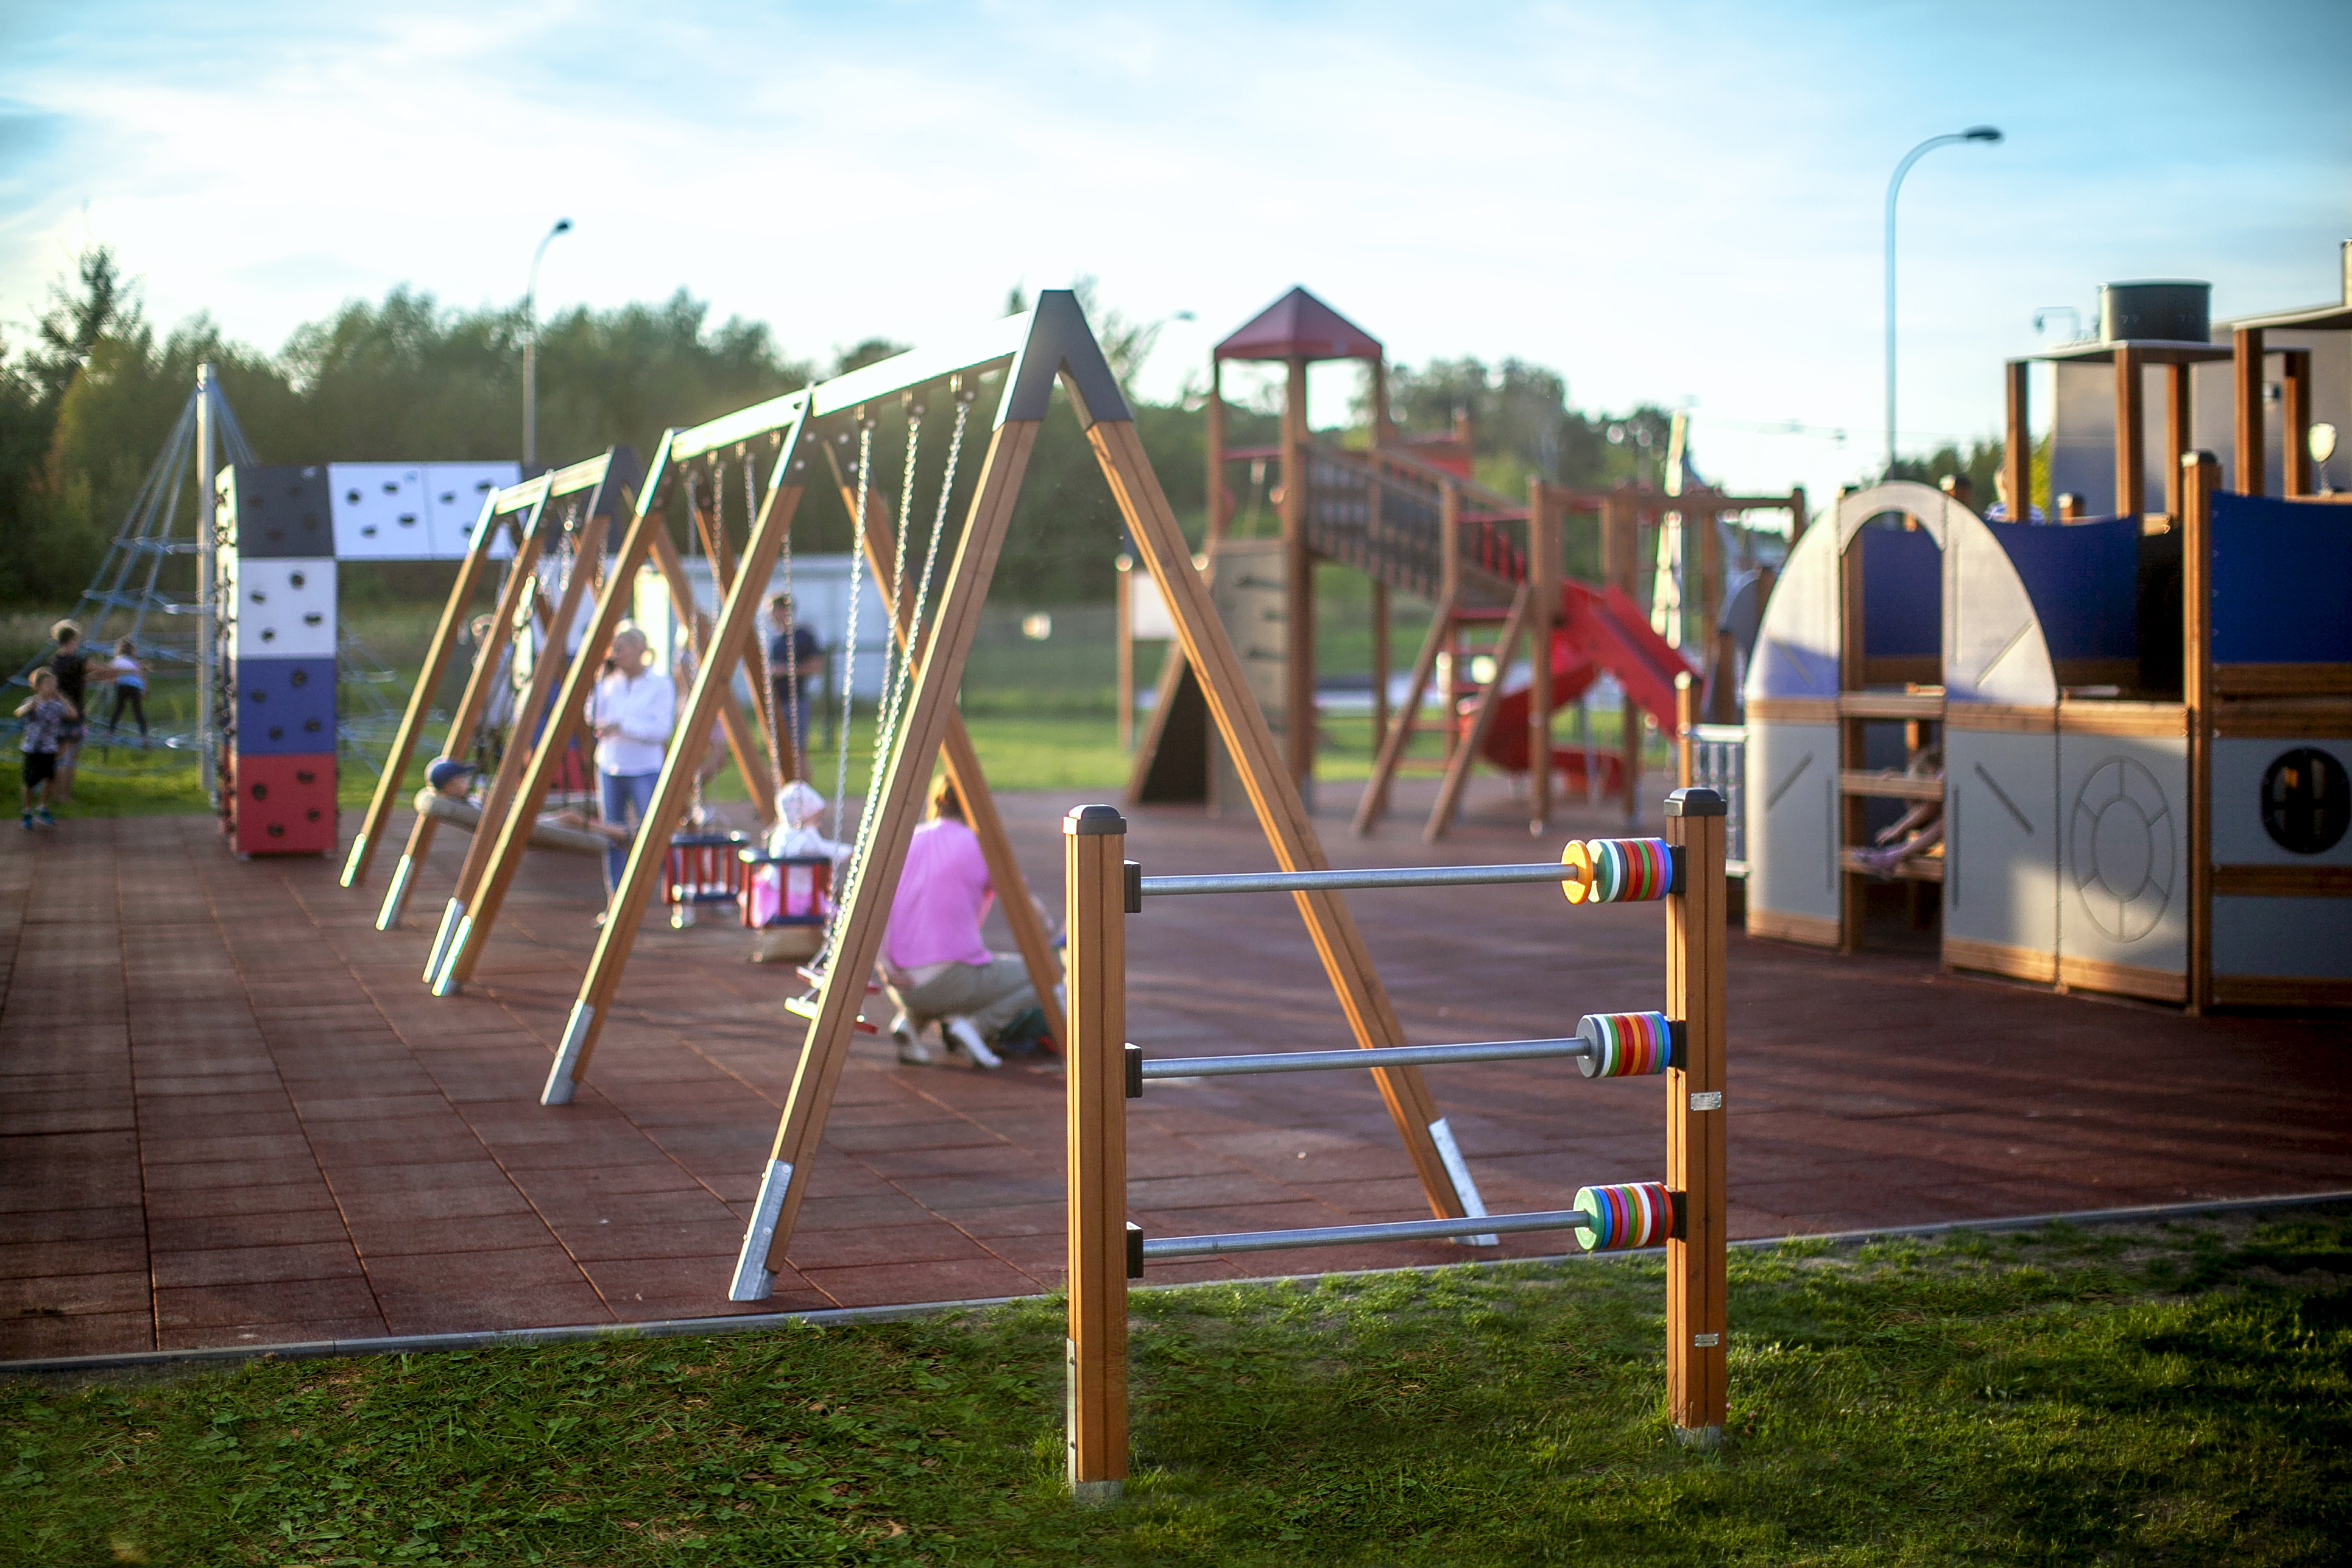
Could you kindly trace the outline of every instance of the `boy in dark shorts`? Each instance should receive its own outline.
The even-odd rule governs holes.
[[[60,738],[68,724],[79,720],[79,710],[60,695],[58,679],[48,668],[37,668],[31,676],[32,694],[15,712],[23,721],[21,746],[23,774],[22,827],[29,832],[37,826],[53,826],[55,821],[47,800],[57,770]]]
[[[86,684],[112,680],[116,672],[110,664],[93,668],[82,646],[80,629],[72,620],[60,620],[51,627],[56,649],[47,665],[58,681],[58,694],[71,710],[71,717],[60,731],[54,749],[57,759],[48,799],[61,805],[71,799],[78,752],[85,733],[84,714]]]

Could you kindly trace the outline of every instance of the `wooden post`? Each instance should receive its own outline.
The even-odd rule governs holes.
[[[2238,329],[2233,335],[2232,383],[2233,394],[2233,465],[2235,489],[2245,496],[2263,496],[2266,490],[2266,437],[2263,406],[2264,335],[2262,328]]]
[[[1603,549],[1609,583],[1639,603],[1640,513],[1635,498],[1629,493],[1615,499],[1614,507],[1603,509]],[[1629,693],[1621,702],[1622,794],[1625,820],[1629,827],[1638,821],[1643,777],[1643,713]]]
[[[2192,365],[2187,363],[2171,363],[2165,365],[2166,409],[2166,513],[2177,528],[2182,514],[2182,463],[2192,440]]]
[[[1848,539],[1839,559],[1840,694],[1862,690],[1865,684],[1866,625],[1864,612],[1864,557],[1871,531],[1864,527]],[[1834,816],[1837,830],[1830,849],[1839,896],[1839,952],[1854,952],[1862,938],[1864,893],[1860,879],[1844,868],[1844,849],[1862,841],[1866,822],[1866,800],[1858,796],[1840,796]],[[1842,773],[1864,768],[1864,721],[1841,714],[1837,721],[1839,764]]]
[[[2063,522],[2079,521],[2084,516],[2084,507],[2081,496],[2074,492],[2064,492],[2053,498],[2058,520]]]
[[[1452,598],[1441,598],[1417,656],[1405,698],[1388,728],[1352,824],[1352,832],[1359,837],[1366,837],[1385,814],[1391,784],[1408,748],[1440,653],[1447,647],[1454,629],[1454,607]],[[1450,700],[1448,702],[1448,729],[1452,730]]]
[[[429,644],[425,661],[359,831],[352,843],[341,877],[341,885],[349,889],[363,883],[394,809],[398,805],[407,764],[429,716],[432,701],[445,676],[470,604],[488,565],[492,541],[500,531],[497,515],[480,521]]]
[[[1117,677],[1118,712],[1118,735],[1121,753],[1131,753],[1134,748],[1135,669],[1131,574],[1131,564],[1123,554],[1115,567],[1115,603],[1117,646]]]
[[[966,825],[977,838],[1000,908],[1022,955],[1050,1037],[1058,1044],[1066,1039],[1065,1014],[1054,993],[1064,973],[1044,922],[1037,910],[960,711],[950,710],[940,749],[942,763],[964,806]],[[877,582],[886,579],[896,545],[896,521],[887,495],[868,494],[863,555]],[[911,643],[913,608],[911,591],[892,619],[891,633],[910,668],[920,663],[926,648]],[[830,447],[827,456],[845,510],[855,517],[856,489]]]
[[[732,1300],[764,1300],[771,1277],[781,1268],[808,1184],[804,1178],[824,1131],[880,945],[900,869],[924,805],[923,795],[949,722],[973,635],[1041,423],[1033,419],[1005,419],[993,433],[906,707],[900,734],[887,760],[879,798],[866,802],[868,847],[864,869],[847,889],[835,926],[834,949],[772,1148],[756,1218],[738,1262]]]
[[[537,732],[541,746],[562,747],[569,740],[571,725],[558,721],[549,705],[557,689],[559,673],[570,668],[563,650],[585,589],[601,560],[607,521],[603,509],[592,505],[576,543],[574,564],[551,617],[542,651],[522,699],[516,704],[513,731],[486,796],[451,898],[462,913],[470,910],[483,877],[493,860],[496,845],[495,825],[504,822],[536,750],[528,738]],[[446,994],[440,983],[447,973],[449,946],[446,943],[439,966],[425,977],[439,994]],[[581,657],[590,658],[592,652],[583,640]]]
[[[1790,543],[1791,550],[1801,537],[1809,523],[1807,497],[1804,489],[1797,488],[1791,489],[1790,502]]]
[[[1443,655],[1444,679],[1440,683],[1440,702],[1443,719],[1443,756],[1449,764],[1460,744],[1457,699],[1462,683],[1459,610],[1461,604],[1461,510],[1459,488],[1449,480],[1440,480],[1439,562],[1440,601],[1449,612],[1443,619],[1445,637],[1438,651]]]
[[[1694,763],[1694,729],[1698,721],[1700,687],[1686,671],[1675,675],[1677,787],[1686,788],[1692,786]]]
[[[543,487],[530,508],[492,613],[492,636],[501,639],[512,635],[514,620],[525,588],[530,585],[543,538],[541,523],[545,512],[546,491]],[[443,744],[442,754],[456,757],[469,749],[490,699],[490,684],[503,667],[499,657],[487,639],[478,654]],[[399,923],[414,873],[428,853],[437,827],[437,819],[427,814],[418,814],[375,922],[377,931],[391,931]],[[446,942],[457,910],[446,910],[435,945],[436,951]]]
[[[1236,654],[1217,623],[1206,586],[1190,565],[1181,534],[1131,422],[1105,420],[1087,432],[1132,536],[1167,597],[1184,653],[1200,676],[1204,697],[1279,865],[1285,870],[1320,869],[1328,866],[1302,803],[1283,774],[1273,738],[1249,692]],[[1342,894],[1302,892],[1294,898],[1353,1034],[1360,1047],[1404,1043],[1404,1034]],[[1416,1068],[1375,1068],[1374,1076],[1434,1215],[1457,1218],[1466,1212],[1431,1129],[1440,1120],[1434,1100]]]
[[[759,614],[760,591],[768,581],[803,487],[789,482],[769,489],[677,724],[648,810],[643,815],[567,1024],[541,1099],[547,1105],[569,1104],[577,1082],[584,1074],[648,905],[667,863],[670,837],[686,812],[714,720],[732,702],[726,689]],[[656,560],[676,556],[664,531],[656,531],[649,542]],[[779,461],[792,461],[802,416],[793,415]],[[870,952],[857,971],[861,1001],[865,971],[873,963]]]
[[[732,689],[733,667],[731,663],[716,682],[712,700],[719,726],[763,828],[775,824],[775,781],[769,775],[761,744],[745,719]],[[651,561],[661,573],[690,633],[698,665],[708,665],[718,645],[715,629],[707,631],[693,600],[691,584],[666,529],[651,537]],[[718,560],[714,555],[714,587],[724,602],[732,602],[740,579],[730,563],[725,577],[719,576]],[[748,589],[755,602],[761,598],[766,580],[764,576]],[[748,637],[737,648],[738,662],[749,649]],[[701,670],[698,667],[696,687],[701,686]],[[756,637],[756,626],[749,635]]]
[[[2183,680],[2189,738],[2189,1011],[2195,1016],[2212,1004],[2211,924],[2211,779],[2215,697],[2211,641],[2211,496],[2219,482],[2218,463],[2209,453],[2196,452],[2183,458],[2179,482],[2183,488],[2182,534]]]
[[[494,849],[444,955],[442,984],[457,990],[468,979],[496,922],[503,900],[526,852],[530,834],[552,784],[562,769],[567,733],[577,728],[599,672],[600,657],[630,607],[635,579],[649,555],[653,535],[666,528],[658,505],[672,431],[664,435],[615,557],[599,593],[594,614],[582,641],[582,656],[572,661],[503,821],[495,825],[487,814],[477,827],[478,837],[495,835]]]
[[[2116,513],[2120,516],[2140,519],[2146,510],[2143,363],[2140,352],[2126,344],[2118,344],[2114,350],[2116,439],[2114,451]]]
[[[1314,558],[1307,539],[1310,468],[1307,360],[1296,356],[1289,361],[1282,431],[1282,503],[1280,510],[1285,563],[1286,614],[1285,637],[1286,659],[1285,737],[1287,766],[1304,798],[1311,803],[1317,734]]]
[[[2029,411],[2031,362],[2014,359],[2005,364],[2005,440],[2002,467],[2008,496],[2008,521],[2023,523],[2032,521],[2032,443]]]
[[[1207,489],[1206,546],[1213,553],[1214,544],[1226,537],[1234,508],[1225,482],[1226,411],[1222,396],[1222,358],[1213,352],[1211,378],[1207,398],[1204,437]]]
[[[2284,455],[2282,495],[2288,498],[2302,498],[2313,493],[2309,439],[2313,408],[2312,354],[2307,348],[2283,349],[2282,412]]]
[[[1712,789],[1687,788],[1675,791],[1666,801],[1665,837],[1682,851],[1684,891],[1667,898],[1666,1013],[1685,1025],[1684,1064],[1667,1072],[1667,1186],[1681,1196],[1681,1226],[1667,1245],[1667,1404],[1677,1438],[1687,1446],[1710,1449],[1719,1444],[1727,1413],[1726,1293],[1726,953],[1725,800]]]
[[[1726,571],[1719,512],[1706,510],[1686,515],[1685,540],[1692,526],[1697,530],[1699,545],[1699,639],[1702,688],[1710,697],[1716,681],[1732,679],[1733,663],[1719,657]]]
[[[1436,799],[1423,830],[1424,841],[1433,843],[1443,837],[1452,825],[1468,778],[1492,724],[1510,660],[1518,647],[1528,619],[1533,593],[1531,584],[1523,583],[1517,590],[1498,639],[1490,651],[1496,666],[1493,679],[1482,684],[1466,733],[1461,731],[1459,743],[1449,762]],[[1453,727],[1462,731],[1457,719]]]
[[[1376,755],[1388,729],[1390,716],[1389,688],[1391,655],[1391,609],[1388,584],[1376,575],[1370,580],[1371,628],[1371,724],[1372,750]],[[1376,513],[1378,491],[1375,486],[1374,509]]]
[[[1083,1505],[1117,1501],[1129,1468],[1127,1320],[1128,1279],[1125,1045],[1124,819],[1113,806],[1074,807],[1064,818],[1071,1031],[1065,1057],[1067,1212],[1066,1474],[1073,1495]]]
[[[1548,829],[1552,791],[1553,689],[1550,661],[1554,626],[1561,600],[1559,519],[1548,506],[1545,482],[1538,478],[1528,480],[1528,565],[1529,593],[1527,620],[1527,639],[1530,667],[1528,717],[1528,827],[1531,836],[1541,837]],[[1499,689],[1507,668],[1498,661],[1496,688]]]

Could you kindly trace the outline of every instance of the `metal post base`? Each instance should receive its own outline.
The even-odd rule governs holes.
[[[395,868],[374,926],[380,931],[390,931],[398,926],[415,868],[415,862],[410,856],[404,853]]]
[[[1428,1130],[1466,1215],[1470,1217],[1486,1217],[1488,1212],[1446,1120],[1441,1117],[1430,1123]],[[1494,1247],[1499,1245],[1499,1235],[1478,1235],[1455,1238],[1458,1246]]]
[[[1722,1430],[1721,1426],[1685,1427],[1679,1426],[1674,1428],[1675,1438],[1681,1447],[1700,1451],[1714,1451],[1722,1444]]]
[[[1118,1479],[1096,1481],[1074,1482],[1071,1488],[1073,1499],[1076,1505],[1083,1508],[1108,1507],[1121,1501],[1124,1481]]]
[[[763,1300],[772,1295],[773,1277],[766,1266],[793,1173],[791,1164],[772,1159],[765,1173],[737,1263],[729,1300],[740,1302]]]
[[[463,915],[464,906],[454,897],[446,901],[421,976],[422,980],[429,988],[434,983],[455,927]]]
[[[593,1007],[583,1001],[578,1001],[571,1015],[541,1099],[541,1105],[551,1107],[572,1103],[575,1088],[572,1075],[588,1026],[593,1016]]]
[[[359,867],[365,853],[369,837],[364,832],[355,836],[347,857],[346,862],[340,879],[340,885],[347,889],[355,885]]]
[[[470,914],[461,914],[432,980],[431,994],[437,997],[446,997],[457,994],[460,988],[457,974],[459,961],[469,942],[472,923]]]

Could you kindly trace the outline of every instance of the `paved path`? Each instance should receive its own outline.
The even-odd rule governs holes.
[[[858,1043],[774,1300],[731,1309],[725,1283],[797,1050],[790,972],[743,962],[744,933],[714,921],[683,934],[649,923],[578,1102],[543,1110],[535,1097],[585,962],[598,896],[592,861],[548,855],[533,860],[467,996],[436,1002],[417,982],[424,949],[464,842],[446,832],[419,879],[409,930],[373,931],[374,897],[338,889],[333,859],[233,860],[203,818],[71,822],[0,855],[0,1358],[985,1297],[1045,1289],[1061,1276],[1062,1092],[1052,1068],[902,1068],[878,1040]],[[1738,1236],[2352,1186],[2343,1020],[2208,1018],[1944,974],[1919,955],[1832,956],[1734,935],[1730,943],[1732,1226]],[[1131,1211],[1156,1234],[1425,1215],[1369,1076],[1319,1074],[1155,1086],[1131,1116]],[[1657,1004],[1664,926],[1656,906],[1571,911],[1551,889],[1527,887],[1350,895],[1387,984],[1414,1040],[1502,1038],[1565,1030],[1579,1013]],[[1349,1038],[1288,899],[1165,900],[1131,923],[1132,1036],[1160,1054],[1342,1046]],[[1654,1080],[1589,1083],[1556,1062],[1433,1069],[1434,1089],[1494,1209],[1563,1206],[1579,1184],[1660,1173],[1664,1102]],[[1347,839],[1336,789],[1323,827],[1339,864],[1523,859],[1538,853],[1491,788],[1486,816],[1433,852],[1402,822],[1370,845]],[[1129,851],[1153,871],[1270,865],[1252,824],[1137,813]],[[1431,1244],[1261,1255],[1154,1269],[1156,1279],[1213,1278],[1495,1256]],[[1030,875],[1058,904],[1062,795],[1004,801]],[[1505,1253],[1558,1252],[1562,1236],[1509,1237]]]

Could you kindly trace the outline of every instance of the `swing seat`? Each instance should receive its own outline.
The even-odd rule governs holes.
[[[817,955],[823,946],[824,930],[822,923],[772,925],[753,931],[750,961],[755,963],[803,963]]]
[[[676,834],[671,839],[662,880],[663,901],[671,908],[671,927],[681,930],[695,923],[694,911],[698,906],[737,902],[740,898],[743,868],[735,857],[745,840],[741,833],[714,834]]]
[[[830,915],[833,862],[830,857],[772,856],[751,847],[737,853],[743,868],[740,907],[742,924],[754,930],[791,926],[821,929]],[[814,949],[799,957],[814,957]]]
[[[601,855],[609,847],[606,840],[594,833],[544,821],[535,823],[527,841],[531,847],[573,853]],[[471,834],[480,827],[481,809],[471,802],[454,799],[428,787],[419,791],[414,802],[419,814]]]

